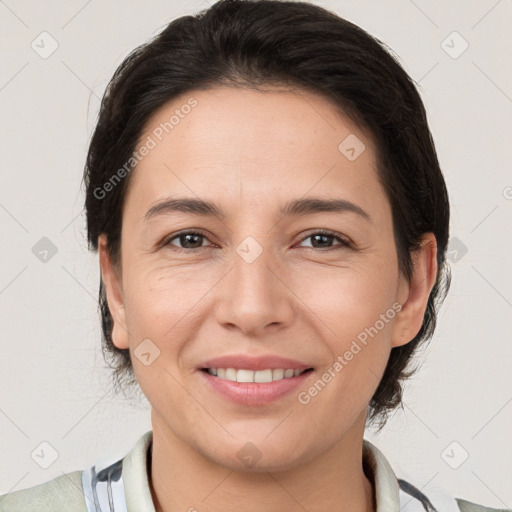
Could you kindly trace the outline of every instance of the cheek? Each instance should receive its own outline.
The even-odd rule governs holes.
[[[326,364],[318,368],[317,379],[307,388],[300,390],[297,397],[300,404],[310,407],[310,411],[314,417],[330,416],[335,424],[350,424],[367,405],[375,392],[383,375],[391,350],[391,333],[396,311],[391,300],[387,300],[378,293],[370,298],[364,289],[351,289],[347,286],[342,292],[337,294],[337,300],[326,300],[322,312],[317,315],[323,320],[316,323],[329,354]]]
[[[396,300],[396,292],[399,280],[398,270],[394,271],[395,266],[392,259],[386,260],[376,257],[345,267],[324,269],[320,267],[307,272],[300,272],[293,280],[290,288],[297,291],[297,295],[304,298],[304,304],[321,319],[325,330],[341,342],[349,337],[356,337],[359,333],[372,326],[392,307]],[[385,326],[378,324],[379,330],[387,331],[391,322],[386,321]],[[391,310],[387,316],[393,319],[395,311]]]
[[[165,408],[173,404],[177,406],[187,399],[179,380],[182,352],[195,329],[197,300],[206,292],[204,283],[195,285],[189,273],[172,272],[161,268],[150,269],[146,266],[133,271],[127,278],[125,290],[126,316],[130,334],[130,346],[135,376],[143,392],[153,406]],[[152,362],[147,365],[138,357],[144,345],[144,352],[149,352]]]
[[[135,340],[146,338],[152,339],[167,350],[171,347],[177,348],[182,340],[186,341],[187,333],[195,327],[195,323],[199,317],[198,313],[201,309],[200,299],[209,293],[212,287],[207,275],[201,272],[193,272],[189,269],[146,265],[140,266],[127,275],[125,290],[126,315],[131,337]]]
[[[302,293],[307,298],[306,303],[313,316],[308,316],[315,327],[315,337],[323,341],[329,353],[326,369],[330,369],[330,375],[326,375],[325,379],[336,383],[331,386],[331,392],[337,395],[333,400],[351,400],[355,396],[343,394],[348,390],[356,389],[371,397],[384,371],[391,348],[391,332],[399,306],[396,300],[396,290],[398,279],[398,271],[393,272],[392,257],[387,264],[379,264],[376,259],[366,265],[338,269],[334,272],[305,276],[295,282],[297,287],[301,281],[305,287]]]

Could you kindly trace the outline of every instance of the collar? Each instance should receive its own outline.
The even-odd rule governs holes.
[[[155,512],[149,484],[148,469],[150,450],[154,433],[150,430],[141,436],[132,449],[126,456],[115,463],[101,467],[95,466],[82,472],[82,483],[87,505],[87,512],[138,512],[142,510],[146,512]],[[423,512],[427,511],[460,512],[454,499],[438,488],[431,489],[430,499],[406,480],[398,480],[387,459],[377,447],[367,440],[363,438],[363,466],[365,473],[373,485],[376,502],[376,512]]]
[[[400,507],[399,496],[399,485],[396,477],[389,463],[383,454],[377,447],[367,440],[363,438],[363,464],[364,472],[371,482],[374,490],[376,506],[376,512],[399,512]]]

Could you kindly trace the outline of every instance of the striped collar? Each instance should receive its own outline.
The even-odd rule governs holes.
[[[148,480],[148,451],[151,445],[153,433],[151,430],[142,435],[129,453],[123,458],[112,464],[97,465],[82,471],[82,485],[88,512],[155,512]],[[372,483],[376,498],[377,512],[460,512],[456,501],[441,490],[430,489],[428,497],[407,481],[397,478],[387,459],[375,445],[363,439],[363,464],[365,472]]]

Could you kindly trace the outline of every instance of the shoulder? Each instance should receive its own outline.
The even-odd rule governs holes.
[[[148,480],[147,467],[149,448],[152,444],[152,430],[143,434],[126,456],[114,462],[108,461],[87,468],[63,474],[51,480],[29,488],[0,495],[0,512],[82,512],[106,510],[119,512],[124,510],[143,511],[154,510]],[[128,487],[125,494],[125,479]]]
[[[500,509],[492,508],[469,501],[462,498],[456,497],[448,493],[442,487],[430,487],[426,494],[409,482],[402,479],[398,479],[400,498],[401,509],[405,507],[407,511],[409,509],[405,506],[410,502],[410,498],[414,498],[422,504],[418,509],[434,512],[442,511],[445,512],[512,512],[512,509]]]
[[[63,474],[51,480],[29,488],[13,492],[0,496],[0,512],[71,512],[86,512],[87,508],[85,503],[81,479],[82,471],[78,470],[70,473]]]
[[[511,508],[505,509],[497,509],[488,507],[454,496],[440,485],[428,483],[420,489],[416,486],[404,475],[406,479],[398,478],[386,457],[380,449],[365,438],[363,444],[363,469],[374,485],[377,506],[378,510],[398,510],[406,512],[512,512]]]
[[[488,507],[481,505],[465,500],[461,498],[456,498],[457,503],[461,512],[512,512],[512,509],[497,509]]]

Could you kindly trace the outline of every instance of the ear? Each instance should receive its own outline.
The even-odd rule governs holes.
[[[421,328],[430,293],[436,281],[438,268],[437,261],[437,243],[434,234],[430,232],[423,235],[420,248],[411,253],[413,264],[413,272],[410,282],[401,274],[397,301],[402,305],[401,309],[395,317],[392,334],[392,347],[402,346],[412,340],[418,333]]]
[[[129,341],[128,332],[126,325],[125,309],[123,295],[120,271],[113,267],[107,242],[106,235],[102,234],[98,238],[98,250],[101,273],[101,277],[104,284],[109,309],[113,319],[112,340],[115,346],[120,349],[125,349],[129,348]]]

